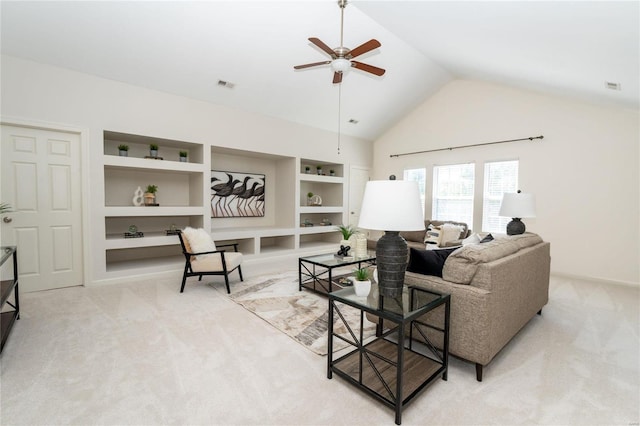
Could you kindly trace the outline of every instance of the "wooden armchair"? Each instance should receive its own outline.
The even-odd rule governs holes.
[[[227,293],[230,293],[229,280],[229,274],[237,269],[240,277],[240,281],[243,281],[242,270],[241,272],[242,253],[238,252],[237,243],[221,245],[216,246],[211,239],[209,248],[214,249],[200,252],[192,251],[188,238],[183,231],[179,231],[178,234],[185,259],[185,264],[180,293],[184,291],[187,277],[198,276],[200,281],[203,275],[220,275],[224,276]],[[218,250],[222,247],[233,247],[234,251]],[[207,231],[201,230],[196,230],[201,233]]]

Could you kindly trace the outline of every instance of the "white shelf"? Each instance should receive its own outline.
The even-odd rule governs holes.
[[[200,173],[204,172],[204,164],[183,162],[168,160],[159,160],[131,157],[124,157],[113,155],[104,155],[104,166],[107,168],[126,168],[131,170],[148,171],[168,171],[190,173]]]
[[[140,207],[133,206],[129,207],[121,206],[108,206],[104,208],[104,217],[125,217],[129,216],[133,217],[158,216],[202,216],[205,211],[205,208],[200,206],[195,207],[187,206],[171,206],[165,207],[161,206],[151,207],[140,206]]]
[[[152,257],[144,259],[139,259],[106,263],[107,272],[117,275],[131,275],[134,270],[137,273],[151,273],[178,270],[184,267],[185,260],[183,255],[170,256]]]
[[[300,206],[300,213],[343,213],[344,208],[339,206]]]
[[[317,226],[307,227],[300,227],[299,234],[303,235],[314,234],[330,233],[334,232],[338,232],[338,230],[337,226],[332,225],[328,226],[316,225]]]
[[[179,238],[177,235],[166,235],[163,233],[144,232],[145,237],[137,238],[124,238],[122,234],[112,235],[107,235],[105,243],[105,247],[107,250],[112,249],[137,248],[144,247],[157,246],[180,245]]]
[[[332,176],[318,175],[301,173],[298,178],[302,181],[329,183],[340,184],[344,183],[344,177]]]

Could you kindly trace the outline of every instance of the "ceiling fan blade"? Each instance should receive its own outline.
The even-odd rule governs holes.
[[[343,74],[342,72],[334,72],[334,74],[333,83],[336,84],[341,83]]]
[[[351,58],[354,58],[370,51],[381,46],[380,42],[374,39],[372,39],[357,47],[350,51]]]
[[[386,71],[387,70],[370,65],[356,61],[351,61],[351,66],[358,69],[374,74],[378,76],[382,76]]]
[[[330,56],[335,59],[337,57],[335,53],[332,49],[319,39],[314,37],[307,39]]]
[[[322,65],[326,65],[331,63],[331,61],[324,61],[322,62],[318,62],[300,65],[294,66],[294,69],[303,69],[316,66]]]

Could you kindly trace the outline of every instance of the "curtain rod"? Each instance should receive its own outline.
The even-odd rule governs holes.
[[[542,139],[545,137],[541,135],[539,136],[517,139],[499,141],[483,143],[474,144],[470,145],[436,149],[420,151],[398,154],[391,154],[390,156],[391,158],[396,157],[426,153],[441,151],[449,151],[454,149],[474,147],[480,146],[497,144],[511,142],[523,141],[527,140],[532,141],[536,139]]]

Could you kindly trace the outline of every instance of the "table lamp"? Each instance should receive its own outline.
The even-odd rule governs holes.
[[[378,240],[376,247],[376,259],[379,291],[382,296],[396,297],[402,294],[404,279],[408,256],[407,242],[399,235],[399,231],[409,231],[424,230],[425,226],[417,182],[395,180],[395,176],[391,176],[390,180],[370,181],[366,184],[362,203],[358,228],[383,231],[384,235]]]
[[[516,193],[504,193],[502,202],[498,216],[509,217],[513,218],[508,224],[506,230],[508,235],[518,235],[524,233],[526,229],[525,225],[521,220],[521,218],[532,218],[536,217],[535,206],[535,198],[533,194],[523,193],[519,189]]]

